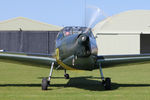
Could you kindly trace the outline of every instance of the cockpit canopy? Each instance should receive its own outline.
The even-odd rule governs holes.
[[[65,27],[58,33],[57,40],[64,38],[62,37],[64,37],[74,34],[86,34],[91,37],[92,36],[93,38],[93,35],[91,29],[92,28],[84,27]]]

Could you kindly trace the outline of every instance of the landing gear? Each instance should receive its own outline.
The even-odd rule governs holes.
[[[70,79],[69,74],[66,73],[66,69],[64,70],[65,74],[64,75],[65,79],[69,79],[69,77]]]
[[[102,82],[103,87],[104,85],[105,90],[111,90],[111,79],[109,78],[104,78],[103,73],[101,66],[101,64],[99,64],[100,71]]]
[[[54,62],[52,62],[50,72],[48,79],[47,78],[43,78],[42,81],[42,85],[41,83],[42,89],[43,90],[47,90],[47,89],[50,84],[50,82],[53,70],[54,64]]]
[[[49,83],[48,85],[48,81],[47,78],[43,78],[42,81],[42,90],[47,90]]]
[[[111,79],[109,78],[104,78],[106,79],[102,81],[102,85],[104,86],[105,90],[111,90]]]
[[[66,74],[64,75],[66,79],[69,79],[69,74]]]

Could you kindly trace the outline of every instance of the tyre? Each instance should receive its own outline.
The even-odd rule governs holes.
[[[48,87],[48,83],[47,78],[43,78],[42,81],[42,85],[41,83],[42,89],[43,90],[47,90]]]
[[[69,74],[66,74],[64,75],[66,79],[69,79]]]
[[[105,90],[111,90],[111,79],[110,78],[106,78],[105,81],[105,85],[104,83]]]

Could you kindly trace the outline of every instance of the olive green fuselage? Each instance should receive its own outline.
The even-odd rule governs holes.
[[[97,68],[96,62],[97,58],[97,47],[95,38],[93,38],[83,34],[72,34],[72,35],[65,37],[60,40],[57,40],[56,43],[56,49],[59,49],[59,59],[65,64],[70,67],[74,69],[87,70],[92,70]],[[82,41],[84,37],[85,38],[87,39],[84,41]]]

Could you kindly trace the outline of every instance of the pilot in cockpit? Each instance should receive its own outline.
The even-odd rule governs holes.
[[[64,36],[68,36],[72,34],[71,29],[69,26],[67,29],[66,27],[63,31]]]
[[[69,36],[73,34],[86,34],[91,37],[92,36],[93,38],[93,35],[90,28],[84,27],[66,27],[60,31],[58,35],[57,40],[59,40],[65,37]]]

